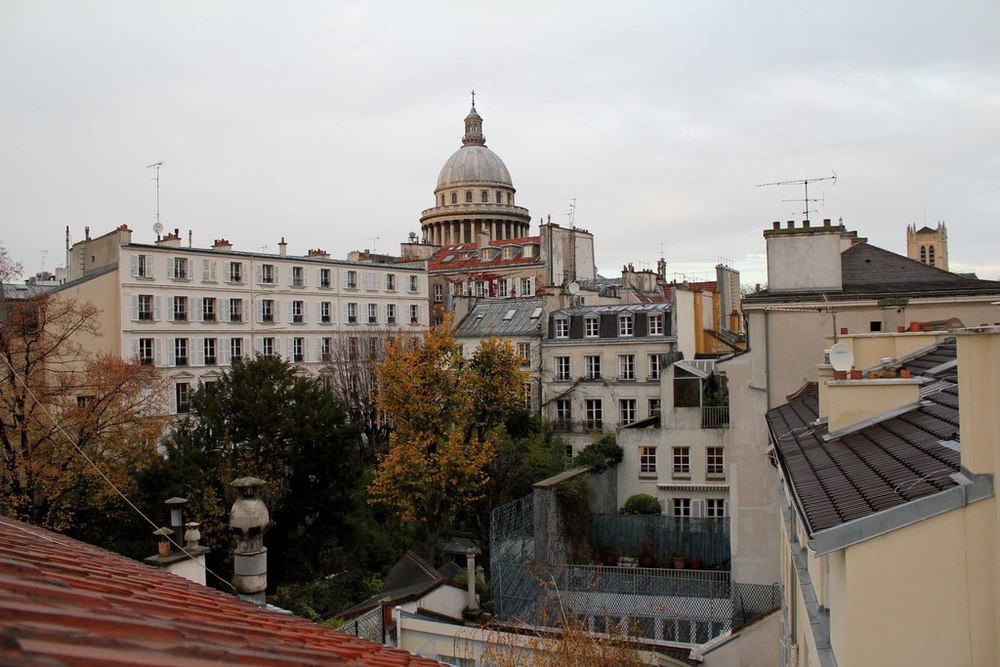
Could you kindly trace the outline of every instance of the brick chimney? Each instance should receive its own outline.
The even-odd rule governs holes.
[[[317,258],[328,259],[330,256],[328,252],[322,249],[308,249],[308,257],[313,258]]]
[[[233,246],[231,242],[224,238],[219,239],[215,239],[213,243],[213,250],[224,252],[232,251]]]
[[[264,605],[267,582],[267,549],[263,544],[263,533],[269,523],[269,514],[266,506],[260,497],[259,490],[267,482],[253,477],[244,477],[233,481],[231,485],[238,490],[240,496],[233,504],[230,516],[230,527],[237,536],[237,544],[234,554],[234,569],[233,582],[239,598],[260,605]]]

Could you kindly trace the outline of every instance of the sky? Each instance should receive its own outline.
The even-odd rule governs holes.
[[[625,263],[651,269],[662,252],[671,278],[705,279],[720,260],[742,271],[743,283],[766,282],[762,231],[774,222],[805,218],[801,185],[757,187],[764,183],[838,177],[810,185],[810,220],[838,219],[877,246],[905,254],[906,225],[948,224],[950,268],[1000,280],[1000,4],[994,0],[845,2],[646,1],[586,2],[193,2],[0,0],[0,243],[30,273],[64,264],[65,226],[74,242],[128,223],[136,242],[152,243],[157,201],[152,163],[160,162],[159,214],[162,224],[202,248],[225,236],[240,250],[273,252],[284,235],[290,255],[321,247],[340,259],[356,248],[396,253],[409,232],[419,232],[420,212],[432,206],[438,171],[460,143],[473,89],[489,147],[505,161],[517,189],[517,203],[531,210],[533,234],[541,218],[593,232],[599,272],[613,277]]]

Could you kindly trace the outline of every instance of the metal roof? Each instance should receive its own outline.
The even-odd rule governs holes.
[[[484,299],[477,301],[472,309],[455,328],[454,335],[458,338],[479,338],[491,336],[536,336],[541,334],[541,318],[542,298],[509,299]]]

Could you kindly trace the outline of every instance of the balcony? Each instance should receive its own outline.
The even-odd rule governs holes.
[[[701,427],[706,429],[711,428],[729,428],[729,405],[723,405],[721,406],[703,406],[701,409]]]

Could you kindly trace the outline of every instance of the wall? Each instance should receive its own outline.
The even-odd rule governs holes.
[[[780,609],[769,614],[734,632],[722,641],[704,649],[702,667],[755,667],[767,665],[778,665],[780,648],[776,638],[780,636],[782,615]]]
[[[121,356],[123,352],[122,340],[119,327],[121,309],[118,271],[114,270],[88,279],[71,284],[53,293],[54,298],[75,300],[81,305],[90,303],[97,309],[96,324],[101,334],[96,337],[88,334],[75,337],[74,342],[80,345],[87,354],[106,354]]]

